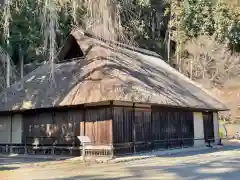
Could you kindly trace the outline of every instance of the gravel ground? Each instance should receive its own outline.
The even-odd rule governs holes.
[[[21,179],[26,180],[73,180],[84,179],[88,180],[92,179],[97,180],[102,180],[106,179],[111,180],[130,180],[137,179],[135,180],[144,179],[163,179],[167,180],[176,179],[194,179],[201,180],[199,179],[218,180],[239,180],[240,174],[240,147],[225,147],[224,149],[218,150],[206,150],[199,152],[187,152],[166,156],[120,163],[112,164],[83,164],[77,161],[44,161],[32,159],[10,158],[0,158],[0,179],[3,180]]]

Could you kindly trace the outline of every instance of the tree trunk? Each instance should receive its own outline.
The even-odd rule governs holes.
[[[190,63],[190,78],[192,81],[193,77],[193,60],[191,60]]]
[[[7,88],[10,87],[10,78],[11,66],[11,62],[9,61],[11,61],[9,56],[6,56],[7,69],[6,74],[6,86]],[[9,42],[7,39],[7,46],[9,46]]]
[[[227,129],[224,123],[223,126],[223,127],[225,131],[225,135],[228,139],[228,134]]]
[[[167,51],[168,64],[170,64],[170,60],[171,46],[171,38],[170,27],[168,30],[168,38],[167,49],[168,53]]]
[[[180,48],[179,52],[180,50],[179,64],[179,72],[183,73],[181,72],[183,72],[183,68],[182,57],[182,41],[180,41]]]
[[[178,41],[177,39],[176,48],[176,62],[177,70],[179,70],[179,46]]]
[[[19,56],[20,70],[20,75],[21,81],[23,79],[24,75],[24,61],[21,48],[19,50]]]
[[[205,67],[203,67],[202,78],[203,79],[205,79]]]
[[[23,81],[22,80],[24,76],[24,60],[22,52],[21,47],[19,47],[19,59],[20,73],[21,87],[22,90],[23,86]]]

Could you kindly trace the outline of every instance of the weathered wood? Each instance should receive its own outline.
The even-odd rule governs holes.
[[[146,106],[137,107],[133,106],[129,106],[115,107],[112,103],[112,106],[88,107],[62,109],[58,109],[46,112],[42,110],[23,114],[23,137],[29,137],[28,141],[25,141],[26,145],[31,145],[34,141],[38,141],[40,145],[47,146],[51,146],[54,144],[57,150],[60,147],[76,147],[80,143],[74,138],[80,135],[88,136],[94,145],[114,145],[114,153],[119,154],[133,153],[162,148],[172,148],[182,146],[183,138],[186,145],[192,145],[194,136],[193,127],[193,112],[178,108],[156,107],[150,108]]]
[[[137,145],[136,150],[138,152],[142,151],[146,151],[150,148],[148,143],[145,142],[150,142],[152,141],[151,122],[151,109],[135,108],[134,113],[135,111],[135,132],[136,140],[135,144],[138,142],[143,142]]]
[[[41,144],[52,144],[54,140],[49,140],[49,138],[54,138],[57,143],[60,144],[76,144],[75,140],[66,137],[70,136],[72,137],[81,135],[80,134],[80,122],[82,121],[83,117],[82,112],[84,112],[80,109],[76,110],[45,112],[25,113],[23,116],[23,140],[27,137],[32,137],[32,139],[42,137],[50,137],[48,138],[40,138]],[[32,140],[29,139],[29,143],[28,141],[27,144],[32,144]]]
[[[88,109],[86,110],[85,123],[85,135],[88,136],[89,136],[93,143],[98,144],[112,144],[112,125],[111,114],[111,110],[110,106],[105,108],[92,109]]]
[[[85,115],[86,111],[84,108],[83,111],[82,121],[80,121],[80,134],[81,136],[85,136]]]
[[[205,142],[212,141],[210,142],[214,142],[214,128],[213,113],[211,112],[205,112],[201,113],[203,114],[203,120],[204,130],[204,134]]]
[[[187,146],[193,145],[194,132],[193,131],[193,114],[192,112],[177,108],[165,108],[153,107],[152,109],[145,107],[138,108],[120,107],[114,107],[113,130],[115,154],[125,154],[137,152],[148,151],[154,149],[181,147],[183,140]]]
[[[115,152],[117,154],[124,154],[130,152],[132,152],[133,132],[132,110],[133,110],[130,106],[129,108],[125,107],[114,107],[113,110],[113,140]]]

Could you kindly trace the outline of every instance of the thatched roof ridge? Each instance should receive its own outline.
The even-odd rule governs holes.
[[[203,88],[180,73],[163,61],[156,53],[125,45],[114,42],[105,42],[90,35],[79,29],[75,29],[71,33],[66,43],[59,54],[60,63],[68,53],[74,49],[72,44],[76,43],[79,50],[78,55],[81,54],[84,56],[74,61],[61,63],[55,65],[54,81],[51,79],[50,68],[49,64],[45,64],[23,78],[23,88],[21,88],[21,82],[18,82],[9,88],[5,90],[0,99],[0,111],[6,111],[27,109],[44,108],[62,106],[68,106],[110,100],[146,103],[182,107],[186,107],[213,110],[223,110],[227,109],[226,107]],[[76,54],[76,46],[74,51]]]

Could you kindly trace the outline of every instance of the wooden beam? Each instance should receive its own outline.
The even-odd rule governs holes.
[[[151,108],[151,105],[147,104],[137,103],[136,102],[135,107],[146,108]]]
[[[132,107],[133,106],[133,102],[119,101],[115,101],[114,99],[113,104],[114,105],[123,106],[127,106]]]
[[[147,112],[151,112],[151,108],[145,108],[135,107],[135,109],[134,107],[135,111],[140,111]]]
[[[111,105],[111,102],[109,101],[100,101],[102,102],[97,102],[85,104],[84,107],[89,107],[100,106]]]

